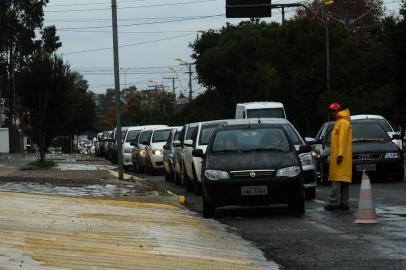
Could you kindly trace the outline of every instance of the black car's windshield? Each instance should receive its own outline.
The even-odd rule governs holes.
[[[302,145],[304,144],[302,139],[300,138],[298,134],[293,128],[291,125],[286,125],[288,124],[284,125],[283,124],[283,128],[288,135],[291,141],[294,145]]]
[[[129,131],[128,131],[127,135],[126,142],[131,142],[136,141],[137,138],[141,131],[139,130],[131,130]]]
[[[209,126],[202,126],[200,134],[199,143],[199,145],[208,145],[210,139],[214,131],[218,125],[211,125]]]
[[[285,118],[285,116],[283,108],[267,108],[265,109],[247,109],[247,118],[259,118],[257,117],[264,118]]]
[[[290,149],[289,141],[284,132],[281,128],[240,128],[242,129],[221,130],[216,133],[211,149],[211,152],[232,152],[255,151],[261,151],[259,150],[269,151],[288,152]]]
[[[168,130],[158,130],[154,132],[152,140],[153,143],[160,142],[166,142],[172,130],[170,129],[166,129]]]
[[[353,140],[354,142],[365,141],[381,141],[388,140],[389,138],[386,132],[383,128],[379,123],[353,122],[351,123],[352,129],[352,134]],[[331,143],[331,131],[334,127],[332,125],[329,130],[329,133],[325,141],[329,144]]]

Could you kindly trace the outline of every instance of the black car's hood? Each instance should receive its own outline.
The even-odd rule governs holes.
[[[399,150],[398,146],[393,143],[389,141],[371,141],[367,142],[353,142],[352,146],[353,154],[372,153],[379,153],[394,152],[398,152]],[[330,154],[330,148],[328,145],[323,151],[323,155],[325,156]]]
[[[227,171],[252,170],[274,169],[278,169],[286,167],[298,165],[299,163],[296,153],[292,152],[250,152],[246,153],[222,153],[210,154],[207,159],[206,168]]]

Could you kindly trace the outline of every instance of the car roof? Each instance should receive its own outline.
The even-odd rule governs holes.
[[[258,124],[258,122],[266,124],[288,124],[292,125],[287,119],[283,118],[247,118],[243,119],[230,119],[224,120],[222,121],[228,124],[226,125],[245,124]]]
[[[351,116],[351,120],[355,120],[368,119],[379,119],[386,120],[383,116],[379,115],[365,114],[361,114],[359,115],[353,115]]]
[[[173,129],[177,131],[180,131],[183,127],[184,126],[174,126],[169,128]]]
[[[251,109],[270,108],[279,108],[283,107],[283,104],[280,102],[268,101],[265,101],[261,102],[252,102],[242,103],[238,103],[237,106],[243,106],[247,109]]]
[[[149,130],[154,128],[169,127],[166,125],[145,125],[143,126],[133,126],[129,127],[128,131],[129,130],[142,130],[147,129]]]

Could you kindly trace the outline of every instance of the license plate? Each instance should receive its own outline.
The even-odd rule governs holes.
[[[356,170],[359,171],[376,171],[376,164],[360,164],[356,165]]]
[[[267,190],[267,186],[263,185],[264,186],[242,186],[241,189],[241,195],[245,196],[256,195],[265,195],[268,193]]]

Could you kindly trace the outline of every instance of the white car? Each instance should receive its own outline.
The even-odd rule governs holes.
[[[174,152],[181,147],[178,138],[180,133],[182,129],[182,127],[173,127],[171,132],[166,143],[163,148],[164,172],[165,180],[168,181],[174,181],[175,177],[174,178],[175,171]]]
[[[145,147],[145,153],[146,169],[147,173],[151,174],[155,171],[161,170],[164,168],[163,155],[163,148],[166,143],[169,136],[172,131],[172,128],[167,127],[165,128],[158,128],[153,130],[149,138],[148,142],[144,143]]]
[[[376,120],[384,129],[387,133],[390,138],[391,138],[396,134],[400,136],[392,127],[389,123],[384,117],[380,115],[375,115],[364,114],[360,115],[355,115],[351,116],[351,120]],[[396,139],[392,139],[392,142],[396,144],[401,150],[403,147],[402,139],[400,138]]]
[[[218,120],[214,121],[202,122],[190,124],[190,127],[193,128],[193,133],[191,134],[191,138],[184,141],[183,155],[185,168],[184,173],[185,173],[184,178],[186,189],[190,190],[192,189],[197,194],[201,193],[201,173],[202,161],[203,161],[201,157],[193,157],[192,152],[195,149],[202,149],[205,154],[205,152],[210,139],[216,127],[222,124],[226,124],[224,120]]]
[[[271,102],[259,102],[237,103],[236,107],[235,119],[256,118],[285,118],[286,120],[286,115],[283,103],[270,101]]]
[[[161,128],[168,127],[167,125],[146,125],[142,126],[138,126],[130,127],[125,135],[123,143],[123,162],[124,166],[134,170],[135,172],[140,173],[144,172],[145,166],[145,145],[142,144],[141,141],[145,141],[149,139],[153,129],[157,128]]]

